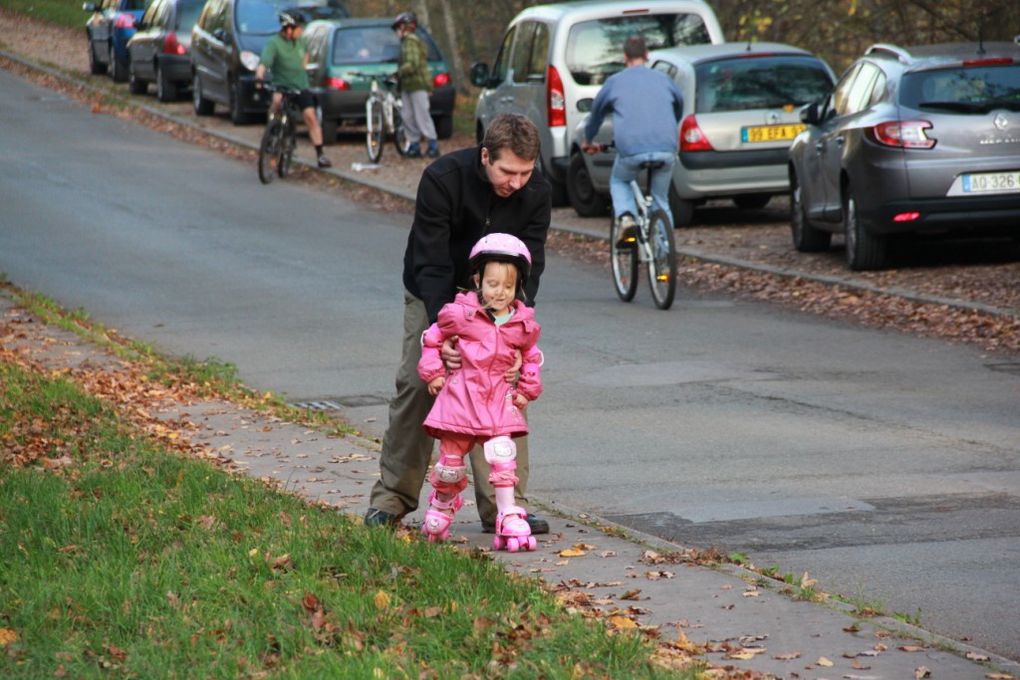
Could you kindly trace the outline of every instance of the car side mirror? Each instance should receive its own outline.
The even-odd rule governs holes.
[[[812,102],[801,109],[800,114],[800,120],[807,125],[817,125],[821,122],[820,107],[819,102]]]
[[[224,28],[220,27],[212,31],[212,36],[217,40],[221,42],[225,42],[227,37],[226,32]]]
[[[578,100],[576,105],[579,112],[586,113],[591,111],[593,103],[593,98],[583,98]]]
[[[85,2],[82,7],[83,11],[92,12],[98,12],[98,4],[91,2]]]
[[[476,62],[471,66],[470,75],[470,79],[473,84],[478,87],[488,87],[490,77],[488,64],[481,62]]]

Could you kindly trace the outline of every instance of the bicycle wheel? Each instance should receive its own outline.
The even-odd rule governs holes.
[[[366,111],[367,124],[366,145],[367,154],[368,158],[371,163],[378,163],[381,157],[383,149],[384,132],[383,109],[382,102],[378,99],[373,97],[368,100]]]
[[[279,122],[271,118],[265,129],[260,145],[257,167],[260,181],[264,184],[268,184],[272,182],[276,175],[279,158]]]
[[[632,245],[620,247],[618,243],[620,235],[616,219],[612,219],[610,227],[610,238],[611,266],[614,285],[617,293],[622,301],[629,302],[634,298],[637,289],[638,269],[638,259],[637,248]]]
[[[407,136],[406,129],[402,121],[401,108],[396,105],[393,110],[393,117],[394,135],[393,140],[397,151],[400,156],[406,156],[410,145]]]
[[[674,299],[676,285],[677,267],[675,246],[672,226],[666,213],[661,210],[657,210],[650,214],[648,234],[651,257],[648,263],[648,276],[653,300],[658,308],[664,310],[669,309]]]
[[[296,146],[296,136],[292,124],[288,121],[283,130],[281,137],[279,157],[279,162],[277,168],[278,173],[281,178],[286,177],[290,172],[292,168],[293,157]]]

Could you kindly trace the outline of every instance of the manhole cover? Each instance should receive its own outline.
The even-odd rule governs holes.
[[[1012,373],[1010,374],[1020,375],[1020,363],[1014,362],[1012,363],[1001,363],[985,364],[985,367],[995,372]]]
[[[389,400],[386,396],[372,394],[353,395],[338,397],[328,397],[313,399],[309,399],[292,402],[293,407],[315,411],[338,411],[345,407],[352,408],[387,404]]]

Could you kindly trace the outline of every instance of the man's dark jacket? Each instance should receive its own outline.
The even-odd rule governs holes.
[[[532,266],[525,290],[528,304],[533,304],[545,262],[544,247],[551,216],[551,186],[537,169],[522,188],[505,198],[496,196],[481,164],[479,146],[446,154],[426,168],[419,183],[414,218],[404,258],[403,282],[407,290],[424,301],[430,322],[435,322],[443,305],[452,301],[458,288],[472,288],[468,261],[471,248],[485,234],[497,232],[513,234],[522,240],[531,252]]]

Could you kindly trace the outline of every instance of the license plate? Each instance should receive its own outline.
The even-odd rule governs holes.
[[[786,141],[791,140],[807,127],[803,124],[789,124],[785,125],[773,125],[744,127],[741,131],[742,142],[747,143],[755,143],[781,141]]]
[[[1004,172],[966,174],[961,176],[963,193],[969,194],[978,193],[1005,193],[1020,192],[1020,171],[1008,171]]]

